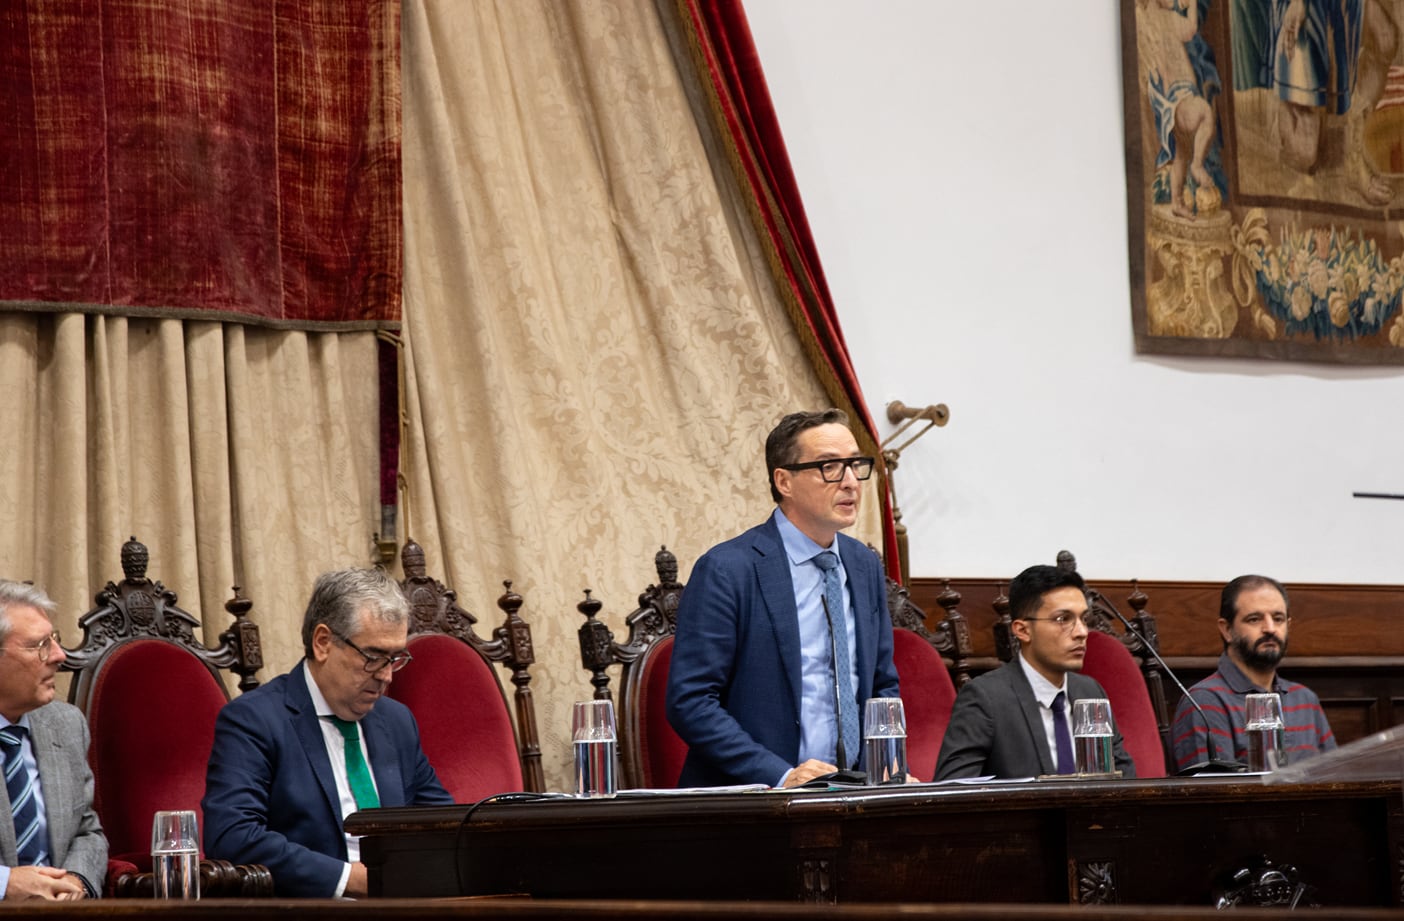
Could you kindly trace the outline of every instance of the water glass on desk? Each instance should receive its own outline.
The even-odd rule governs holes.
[[[1284,725],[1280,696],[1276,693],[1250,693],[1245,696],[1245,727],[1247,742],[1249,772],[1269,772],[1286,765],[1283,747]]]
[[[572,723],[576,795],[583,797],[613,797],[616,793],[616,755],[617,737],[614,709],[610,700],[577,701],[573,706]]]
[[[904,706],[900,697],[870,698],[865,703],[863,726],[863,754],[862,765],[869,785],[896,784],[905,783],[907,778],[907,736]]]
[[[1073,731],[1076,765],[1078,774],[1109,774],[1115,771],[1113,744],[1112,707],[1107,699],[1086,698],[1073,701]]]
[[[159,811],[154,814],[151,849],[155,897],[161,899],[199,899],[199,843],[196,815],[192,810],[173,811]]]

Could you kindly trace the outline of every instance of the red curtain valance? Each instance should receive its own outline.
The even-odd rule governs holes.
[[[149,0],[72,0],[48,4],[17,0],[0,5],[0,309],[70,311],[233,319],[277,327],[335,329],[394,326],[399,320],[402,269],[399,44],[399,0],[225,0],[197,3],[154,3]]]
[[[712,105],[712,112],[743,191],[748,194],[753,220],[769,255],[772,272],[810,361],[835,405],[850,413],[856,438],[864,451],[881,458],[876,428],[866,406],[822,268],[741,0],[675,0]],[[886,476],[881,491],[885,564],[889,575],[900,581],[900,564]]]

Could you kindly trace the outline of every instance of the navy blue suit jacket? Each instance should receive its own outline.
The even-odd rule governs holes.
[[[667,696],[667,716],[689,751],[679,782],[680,786],[712,786],[742,783],[773,784],[798,763],[801,738],[801,646],[797,608],[788,560],[774,517],[765,523],[709,550],[695,565],[679,604]],[[867,697],[899,696],[898,679],[892,659],[892,627],[886,604],[886,587],[876,554],[859,542],[840,533],[837,547],[848,576],[855,625],[859,713]],[[809,717],[833,719],[832,711]]]
[[[241,864],[262,864],[271,870],[276,894],[282,897],[332,897],[348,858],[338,795],[320,723],[304,678],[305,663],[261,687],[237,697],[223,707],[217,720],[203,801],[205,856]],[[382,807],[452,803],[421,749],[417,725],[406,706],[384,696],[360,722]]]

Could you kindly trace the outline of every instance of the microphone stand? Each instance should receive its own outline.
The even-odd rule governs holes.
[[[1177,771],[1177,775],[1182,776],[1204,773],[1238,773],[1246,770],[1245,764],[1232,760],[1221,760],[1218,756],[1218,749],[1206,714],[1202,707],[1154,647],[1135,627],[1130,620],[1113,605],[1109,603],[1105,606],[1113,613],[1132,637],[1138,640],[1160,666],[1197,712],[1206,730],[1206,739],[1210,756],[1208,760],[1189,765]]]

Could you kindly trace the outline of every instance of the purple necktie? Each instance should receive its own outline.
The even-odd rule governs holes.
[[[1057,751],[1057,774],[1071,774],[1076,773],[1076,764],[1069,729],[1064,715],[1065,707],[1065,694],[1061,690],[1055,697],[1051,704],[1051,708],[1053,715],[1055,740]]]

